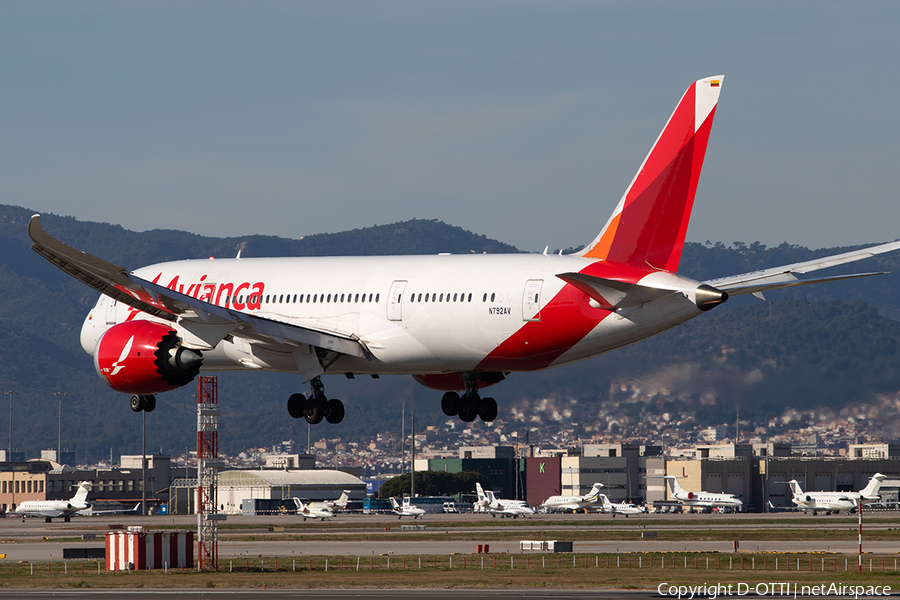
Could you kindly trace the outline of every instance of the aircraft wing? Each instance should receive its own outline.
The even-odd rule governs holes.
[[[33,242],[32,249],[65,272],[101,293],[138,310],[169,321],[177,322],[212,347],[227,335],[268,342],[304,344],[344,354],[370,359],[371,354],[364,342],[354,335],[349,335],[290,324],[215,305],[169,289],[136,276],[122,267],[73,248],[51,236],[41,227],[39,215],[33,215],[28,226],[28,232]]]
[[[823,278],[801,280],[796,275],[857,261],[894,250],[900,249],[900,240],[849,252],[773,268],[705,281],[705,283],[732,296],[746,294],[760,294],[764,291],[830,281],[834,281],[883,274],[883,272],[876,272],[845,275]]]

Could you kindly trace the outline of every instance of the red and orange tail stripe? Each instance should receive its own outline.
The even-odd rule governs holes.
[[[670,271],[677,271],[723,77],[719,76],[697,81],[688,88],[603,231],[585,251],[582,256],[638,267]]]

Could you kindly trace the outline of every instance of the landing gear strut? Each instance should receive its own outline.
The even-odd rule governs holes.
[[[477,380],[474,375],[466,374],[463,378],[466,389],[462,398],[457,392],[447,392],[442,396],[441,407],[446,416],[458,416],[463,422],[472,422],[479,416],[483,422],[492,422],[497,416],[499,410],[496,402],[492,397],[481,398],[477,391]]]
[[[156,403],[155,395],[133,395],[131,398],[130,405],[133,412],[151,412],[155,409]]]
[[[319,377],[315,377],[311,382],[311,392],[309,396],[300,393],[291,395],[287,403],[288,412],[292,418],[304,418],[309,424],[319,424],[323,418],[328,422],[333,424],[340,423],[343,419],[345,412],[343,404],[339,399],[327,399],[324,390],[324,386]]]

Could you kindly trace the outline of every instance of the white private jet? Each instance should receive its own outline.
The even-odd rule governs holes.
[[[617,514],[621,514],[627,517],[632,514],[641,514],[646,512],[645,507],[640,507],[630,503],[612,503],[605,494],[599,494],[601,512],[611,514],[615,517]]]
[[[492,517],[501,516],[501,518],[508,517],[514,518],[523,517],[529,517],[534,514],[534,510],[523,500],[509,500],[496,498],[493,491],[484,491],[480,483],[476,482],[476,491],[478,498],[478,503],[484,512],[490,513]]]
[[[294,497],[293,500],[297,508],[297,515],[302,516],[304,522],[308,518],[325,520],[333,518],[335,516],[332,510],[325,506],[312,507],[311,505],[306,505],[298,498]]]
[[[591,506],[598,502],[601,488],[604,486],[598,482],[593,484],[591,491],[585,495],[559,495],[551,496],[541,504],[541,508],[549,512],[560,511],[572,511],[577,510]]]
[[[804,512],[812,511],[815,516],[820,509],[828,515],[833,513],[838,514],[843,510],[850,512],[857,509],[860,504],[875,502],[880,499],[879,493],[882,483],[886,477],[883,473],[877,473],[872,476],[864,489],[858,492],[804,492],[796,479],[789,481],[792,493],[792,502]]]
[[[671,329],[720,305],[733,295],[752,294],[762,298],[763,291],[876,274],[870,273],[801,280],[796,276],[899,249],[895,242],[760,271],[700,281],[677,274],[723,77],[714,75],[691,83],[600,233],[582,249],[570,255],[537,254],[247,258],[170,261],[130,270],[73,248],[47,234],[35,214],[27,227],[35,251],[59,268],[102,294],[83,322],[80,340],[102,380],[115,390],[130,395],[134,412],[153,410],[156,395],[188,384],[202,371],[264,371],[297,373],[312,387],[309,396],[295,392],[287,401],[288,414],[311,423],[339,423],[345,414],[342,401],[326,397],[322,374],[356,375],[407,374],[429,388],[442,391],[441,410],[464,421],[493,421],[499,412],[496,400],[479,395],[483,388],[500,382],[512,372],[548,369],[594,357]]]
[[[337,500],[317,502],[310,502],[307,506],[313,509],[325,508],[333,512],[345,509],[348,503],[350,491],[348,490],[343,490],[341,495]]]
[[[744,503],[733,494],[703,492],[691,492],[683,489],[675,476],[665,476],[670,496],[675,500],[686,506],[704,508],[730,508],[736,511],[741,509]]]
[[[64,517],[64,522],[70,522],[70,517],[77,512],[88,509],[91,505],[86,501],[88,493],[93,485],[88,481],[82,481],[73,497],[67,501],[38,501],[32,500],[21,502],[15,509],[15,514],[22,515],[24,521],[24,516],[33,516],[44,517],[47,523],[52,522],[52,518]]]
[[[410,516],[417,519],[427,513],[423,509],[411,504],[408,498],[404,499],[403,505],[398,504],[395,498],[390,498],[394,513],[398,515],[398,520],[405,516]]]

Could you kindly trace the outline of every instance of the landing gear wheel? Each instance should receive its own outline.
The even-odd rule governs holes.
[[[65,518],[64,516],[64,522],[68,523],[68,522],[72,521],[71,520],[70,516],[66,516]]]
[[[304,417],[307,422],[311,424],[317,424],[321,422],[324,416],[325,400],[323,396],[315,396],[308,399],[305,405],[304,412]]]
[[[296,419],[304,417],[305,415],[304,411],[306,403],[306,397],[302,394],[292,394],[287,401],[287,409],[291,417]]]
[[[492,397],[482,398],[478,405],[478,414],[483,422],[492,422],[498,416],[498,407],[496,402]]]
[[[470,422],[474,421],[478,414],[478,406],[480,399],[477,394],[472,394],[474,395],[461,397],[459,404],[459,418],[464,422]]]
[[[455,416],[459,413],[460,397],[456,392],[448,391],[443,396],[441,402],[441,408],[444,414],[448,416]]]
[[[324,412],[324,416],[328,423],[336,424],[341,422],[345,413],[343,403],[337,399],[330,399],[325,405]]]
[[[130,404],[131,410],[135,412],[151,412],[155,409],[156,403],[155,395],[134,395],[131,397]]]

